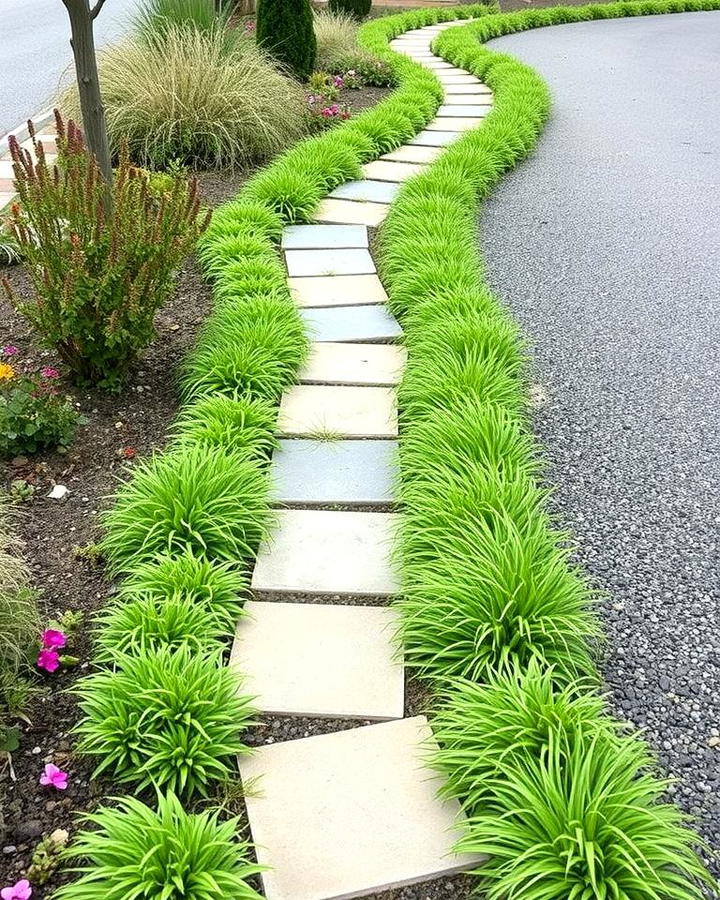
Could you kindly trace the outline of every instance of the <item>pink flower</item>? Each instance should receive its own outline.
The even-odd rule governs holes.
[[[27,879],[22,879],[14,885],[3,888],[0,892],[0,897],[4,900],[29,900],[32,895],[32,889]]]
[[[321,110],[321,115],[325,118],[330,118],[336,116],[338,113],[338,108],[335,104],[331,106],[326,107]]]
[[[66,636],[62,631],[51,629],[47,629],[43,631],[41,639],[43,649],[52,649],[65,647],[67,641]]]
[[[44,367],[39,371],[43,378],[54,379],[59,378],[60,374],[58,370],[52,367]]]
[[[7,345],[2,348],[2,355],[7,356],[14,356],[18,354],[20,350],[16,346],[12,345]]]
[[[344,82],[342,77],[340,76],[335,76],[333,79],[333,83],[334,87],[338,88],[342,88],[344,86]]]
[[[256,29],[256,24],[254,20],[247,20],[244,25],[244,30],[247,32],[254,32]]]
[[[51,786],[59,790],[66,790],[68,782],[68,773],[51,763],[47,763],[45,767],[44,771],[39,780],[40,784],[46,786]]]
[[[59,666],[59,655],[55,649],[41,649],[37,658],[37,666],[52,674]]]

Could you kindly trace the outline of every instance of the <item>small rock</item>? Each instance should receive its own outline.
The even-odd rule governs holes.
[[[669,690],[671,683],[669,678],[665,675],[661,675],[659,679],[659,684],[661,689],[665,691]]]
[[[720,737],[716,736],[712,736],[707,740],[707,745],[712,748],[720,745]]]
[[[32,748],[31,753],[34,755],[38,755],[42,752],[42,748],[39,746],[35,746],[37,747]]]
[[[69,493],[69,489],[65,485],[56,484],[47,496],[49,499],[60,500],[66,498]]]
[[[57,829],[50,834],[50,840],[59,845],[63,846],[68,843],[69,838],[69,834],[67,830],[63,829]]]
[[[18,825],[15,831],[14,836],[19,843],[30,841],[39,838],[43,832],[43,823],[39,820],[29,820]]]
[[[17,847],[14,845],[7,845],[2,847],[2,853],[7,856],[12,855],[17,852]]]
[[[13,467],[17,467],[18,468],[23,466],[28,465],[29,461],[27,457],[21,456],[13,458],[11,463]]]

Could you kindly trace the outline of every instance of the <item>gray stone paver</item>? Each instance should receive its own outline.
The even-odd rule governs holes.
[[[393,490],[397,473],[397,444],[390,440],[354,440],[318,441],[295,439],[281,441],[278,449],[273,455],[270,472],[272,498],[274,502],[295,506],[320,506],[327,505],[388,507],[393,501]]]
[[[334,197],[355,200],[362,200],[379,203],[390,203],[395,199],[401,188],[400,184],[370,179],[364,179],[356,181],[347,182],[334,190],[329,196]]]
[[[416,137],[409,141],[409,145],[416,146],[421,146],[444,147],[458,139],[459,135],[453,131],[447,131],[443,132],[431,130],[426,129],[418,133]]]
[[[376,305],[331,307],[312,309],[304,308],[300,311],[311,339],[316,341],[351,342],[382,342],[395,340],[402,335],[402,330],[398,322],[384,306]]]
[[[404,348],[390,344],[380,343],[369,344],[334,342],[329,341],[311,343],[308,359],[297,376],[300,383],[392,386],[399,383],[406,360],[406,352]]]
[[[354,305],[373,305],[387,302],[387,295],[377,275],[367,275],[317,276],[288,279],[291,294],[299,306],[310,308],[334,307]]]

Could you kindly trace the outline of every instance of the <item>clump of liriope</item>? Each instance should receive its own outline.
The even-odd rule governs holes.
[[[171,597],[181,596],[197,606],[212,612],[213,616],[223,622],[226,630],[232,629],[247,591],[248,581],[247,573],[237,566],[227,562],[212,561],[189,551],[177,556],[160,555],[149,562],[136,566],[120,586],[119,598],[124,601],[139,597],[149,597],[159,602]]]
[[[214,394],[200,398],[182,409],[173,427],[175,442],[179,445],[202,443],[244,453],[260,458],[267,458],[277,445],[274,432],[278,409],[269,401],[241,395],[233,396]]]
[[[239,824],[237,819],[220,820],[218,812],[187,813],[173,792],[158,793],[156,810],[131,797],[117,798],[115,807],[105,806],[85,817],[93,829],[81,831],[67,852],[67,857],[82,862],[74,871],[80,876],[76,880],[59,888],[55,900],[128,900],[134,898],[173,900],[216,900],[221,897],[237,900],[260,900],[259,896],[247,883],[247,879],[262,870],[251,861],[251,846],[238,838]]]
[[[114,505],[105,517],[106,535],[101,545],[114,572],[131,571],[140,563],[152,561],[158,554],[181,555],[188,552],[210,559],[238,563],[251,556],[265,532],[269,511],[267,496],[267,481],[254,460],[243,454],[201,443],[182,447],[168,454],[156,456],[136,467],[129,481],[119,488]]]
[[[140,789],[152,785],[188,796],[198,793],[206,796],[212,783],[222,780],[231,771],[235,756],[248,750],[239,736],[252,723],[253,713],[250,698],[241,694],[239,680],[233,671],[223,664],[221,651],[202,655],[186,643],[176,648],[165,646],[132,654],[116,655],[114,671],[101,671],[82,679],[72,691],[78,696],[83,718],[75,730],[80,737],[78,751],[99,759],[95,775],[108,770],[119,783],[134,783]]]

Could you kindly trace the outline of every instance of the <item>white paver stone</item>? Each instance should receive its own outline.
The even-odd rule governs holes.
[[[326,198],[320,204],[314,216],[316,222],[327,222],[357,224],[364,224],[371,227],[376,227],[380,225],[387,215],[389,208],[387,204],[331,198]]]
[[[348,275],[344,276],[325,276],[288,279],[291,294],[299,306],[306,308],[315,308],[356,305],[375,305],[387,302],[388,297],[377,275]]]
[[[399,383],[407,356],[405,348],[388,344],[376,344],[321,342],[311,344],[308,360],[297,376],[300,383],[313,384],[360,385],[392,386]]]
[[[281,399],[277,428],[284,436],[313,437],[320,435],[331,435],[335,437],[392,438],[398,435],[397,412],[394,390],[386,387],[303,385],[295,385],[284,393]]]
[[[284,229],[282,239],[282,248],[286,250],[293,249],[357,248],[368,248],[368,236],[367,227],[362,225],[291,225]]]
[[[242,779],[247,787],[246,801],[251,829],[260,864],[268,867],[261,875],[267,900],[344,900],[409,885],[469,869],[480,863],[479,857],[451,853],[464,823],[458,801],[437,798],[441,780],[422,762],[434,740],[424,715],[264,746],[238,761]]]
[[[398,513],[305,509],[283,509],[276,512],[276,523],[269,537],[261,543],[250,587],[260,596],[266,595],[308,593],[315,595],[363,596],[385,598],[393,596],[399,590],[399,579],[391,558],[391,548],[398,519]]]
[[[368,250],[364,248],[338,249],[302,249],[285,251],[285,256],[288,272],[291,277],[300,277],[330,275],[373,274],[376,270],[374,262]]]
[[[254,697],[253,704],[260,712],[283,715],[326,716],[383,720],[402,718],[404,709],[404,669],[396,651],[397,613],[388,607],[374,606],[248,601],[237,628],[229,665],[243,677],[243,692]]]
[[[378,159],[365,165],[363,171],[366,177],[383,181],[396,182],[400,182],[419,174],[426,168],[423,164],[392,162]]]

